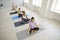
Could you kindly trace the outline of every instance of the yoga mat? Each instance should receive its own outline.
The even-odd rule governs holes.
[[[16,22],[14,23],[15,27],[17,27],[28,23],[30,22],[22,21],[18,21],[20,22]]]
[[[17,10],[16,12],[11,12],[10,15],[15,14],[17,14]]]
[[[11,13],[10,14],[10,15],[14,14],[18,14],[14,12],[13,12]]]
[[[21,18],[17,16],[13,16],[12,19],[13,20],[14,20]]]
[[[17,33],[16,32],[17,38],[19,40],[23,40],[36,34],[37,33],[32,34],[26,33],[29,31],[26,29],[21,31]]]
[[[40,29],[37,31],[35,32],[30,34],[26,32],[28,32],[28,29],[26,29],[21,31],[17,33],[16,32],[17,38],[19,40],[23,40],[29,37],[33,36],[37,34],[40,35],[38,34],[46,29],[40,30]],[[42,27],[41,25],[40,27]],[[37,36],[37,38],[38,38],[38,37]]]

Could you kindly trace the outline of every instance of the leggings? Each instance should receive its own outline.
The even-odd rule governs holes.
[[[22,14],[18,14],[19,17],[22,17]]]
[[[29,33],[33,32],[31,31],[33,30],[38,31],[39,29],[40,28],[36,27],[32,29],[30,29]]]
[[[31,19],[26,19],[22,18],[23,21],[29,21]]]

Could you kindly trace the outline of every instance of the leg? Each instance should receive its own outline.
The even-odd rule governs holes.
[[[18,13],[16,10],[15,13]]]
[[[32,32],[35,32],[35,30],[32,30]]]
[[[31,35],[32,30],[31,28],[29,32]]]
[[[36,31],[34,27],[33,29],[30,29],[30,33],[35,32]]]
[[[18,14],[19,17],[22,17],[22,14]]]
[[[40,29],[37,27],[35,27],[34,30],[38,31]]]

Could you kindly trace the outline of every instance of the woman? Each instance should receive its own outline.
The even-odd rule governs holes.
[[[35,31],[38,31],[39,29],[35,21],[35,19],[36,18],[32,17],[30,22],[29,23],[29,33],[31,33]]]
[[[20,8],[18,8],[18,17],[22,17],[22,16]]]
[[[23,15],[22,13],[22,20],[25,21],[29,21],[29,19],[25,13],[25,11],[22,11]]]
[[[15,10],[15,6],[13,2],[12,5],[12,11]]]

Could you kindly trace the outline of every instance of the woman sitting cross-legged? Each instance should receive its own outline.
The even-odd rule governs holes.
[[[25,11],[22,11],[22,19],[25,23],[26,22],[30,20],[25,13]]]
[[[21,10],[22,9],[18,8],[18,17],[22,17]]]
[[[39,29],[35,21],[35,19],[36,18],[32,17],[30,22],[29,23],[29,30],[28,30],[30,34],[33,32],[40,30]]]

